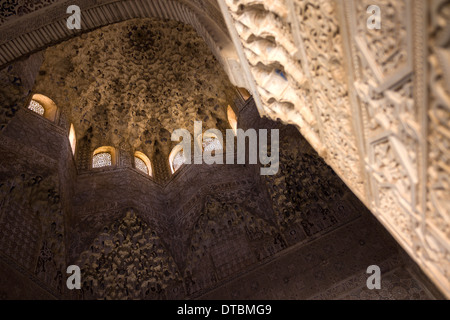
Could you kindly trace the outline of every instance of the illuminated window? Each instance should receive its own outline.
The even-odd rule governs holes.
[[[135,165],[136,169],[137,169],[147,174],[148,174],[148,169],[144,161],[137,157],[135,157]]]
[[[230,105],[228,105],[227,112],[227,117],[230,125],[233,130],[233,131],[236,136],[237,130],[237,118],[235,113]]]
[[[115,165],[115,149],[112,147],[105,146],[99,148],[94,151],[92,161],[92,168],[99,168],[104,167],[111,166]]]
[[[70,129],[69,136],[69,140],[71,147],[73,155],[75,154],[76,141],[76,137],[75,130],[73,124],[71,124]]]
[[[173,160],[173,172],[177,171],[185,162],[185,160],[184,155],[182,150],[180,150],[175,156]]]
[[[102,167],[111,166],[112,164],[112,158],[110,153],[106,152],[102,152],[95,155],[94,154],[93,161],[93,168],[98,168]]]
[[[135,168],[140,171],[151,176],[152,176],[152,172],[151,165],[150,161],[146,155],[141,152],[137,151],[134,156],[135,156]]]
[[[43,95],[39,94],[33,94],[31,98],[30,102],[28,106],[28,109],[44,117],[45,118],[54,122],[56,121],[58,112],[56,104],[49,98]]]
[[[172,173],[176,172],[186,161],[183,150],[180,145],[177,145],[172,151],[169,157],[169,161]]]
[[[34,100],[31,100],[29,105],[28,108],[29,109],[42,116],[44,115],[45,110],[43,106],[38,102]]]

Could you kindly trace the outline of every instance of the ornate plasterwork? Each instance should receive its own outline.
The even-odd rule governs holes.
[[[432,133],[437,124],[426,124],[432,117],[427,118],[427,110],[434,105],[426,102],[426,80],[422,80],[426,69],[426,37],[424,33],[426,8],[422,1],[380,1],[376,4],[382,9],[382,28],[370,30],[366,26],[367,13],[366,8],[374,2],[354,1],[346,3],[346,22],[350,31],[347,40],[352,51],[352,71],[354,91],[358,98],[357,105],[361,113],[365,151],[365,167],[369,177],[368,203],[372,211],[394,236],[397,240],[443,291],[449,294],[450,286],[449,280],[448,235],[431,232],[436,221],[427,208],[426,201],[430,202],[429,184],[429,176],[421,174],[427,171],[426,164],[434,154],[433,150],[439,143],[427,144],[426,130],[428,126]],[[441,228],[449,230],[448,210],[438,223]],[[439,86],[432,83],[436,80],[431,77],[428,81],[432,92]],[[440,115],[442,119],[448,116],[448,111]],[[429,147],[428,160],[423,155],[427,152]],[[433,54],[428,60],[433,64]],[[443,179],[442,173],[438,179]]]
[[[354,26],[356,31],[354,38],[356,44],[361,53],[361,57],[366,63],[369,70],[377,82],[377,91],[381,91],[389,87],[402,78],[411,73],[413,60],[410,53],[412,48],[412,27],[410,18],[412,11],[412,1],[377,1],[376,5],[378,5],[383,14],[382,19],[382,27],[378,30],[369,30],[367,27],[367,21],[368,15],[366,11],[369,6],[375,3],[369,0],[364,1],[357,1],[352,3],[355,14]]]
[[[320,154],[333,166],[346,182],[351,184],[354,192],[359,195],[363,193],[360,168],[358,164],[359,160],[351,119],[351,111],[345,75],[342,40],[342,36],[338,20],[338,11],[335,3],[328,1],[294,1],[293,7],[295,8],[296,18],[301,22],[299,26],[299,36],[304,45],[303,65],[308,68],[309,79],[310,85],[313,91],[311,96],[319,118],[317,120],[320,126],[322,144],[326,151]]]
[[[3,2],[0,5],[0,25],[11,19],[15,17],[20,17],[30,13],[48,6],[55,2],[55,0],[28,1],[12,0],[1,1]]]
[[[152,299],[171,298],[165,290],[174,286],[180,286],[181,280],[179,271],[170,254],[164,247],[160,238],[133,210],[129,210],[122,219],[109,226],[105,226],[103,232],[99,234],[88,250],[81,253],[80,258],[77,264],[81,266],[84,275],[82,293],[84,299]]]
[[[429,119],[428,146],[429,150],[428,160],[427,209],[422,223],[424,255],[423,257],[436,276],[447,280],[445,284],[447,289],[450,290],[450,193],[450,74],[450,1],[429,1],[430,15],[429,23],[431,31],[429,35],[430,54],[428,60],[430,70],[428,76],[430,95],[428,114]]]
[[[187,265],[184,271],[186,290],[188,294],[192,294],[201,289],[212,285],[223,279],[231,276],[249,266],[268,257],[285,248],[286,244],[278,230],[267,222],[249,212],[239,204],[227,203],[208,197],[203,210],[192,231],[191,240],[187,257]]]
[[[357,148],[351,120],[351,113],[345,76],[342,44],[337,12],[335,4],[324,1],[227,1],[247,58],[265,110],[272,118],[278,118],[287,123],[295,124],[311,144],[328,163],[332,164],[343,179],[351,185],[354,192],[360,195],[363,193],[361,173]]]
[[[0,3],[0,66],[2,67],[23,56],[43,49],[77,35],[94,30],[100,27],[136,18],[154,17],[178,21],[192,26],[203,39],[222,66],[233,84],[242,87],[246,86],[242,76],[241,67],[229,37],[220,11],[215,0],[129,0],[125,1],[111,0],[74,0],[70,2],[53,0],[36,0],[30,1],[8,0]],[[77,5],[81,10],[81,30],[67,29],[66,23],[69,16],[66,12],[68,5]]]
[[[255,83],[257,91],[252,93],[261,97],[263,111],[268,115],[296,125],[311,144],[364,202],[436,284],[450,297],[449,193],[450,97],[449,0],[443,0],[337,0],[333,1],[309,0],[218,0],[228,8],[233,22],[232,26],[250,69],[246,83]],[[4,63],[25,54],[66,38],[68,34],[64,28],[59,28],[62,17],[55,14],[62,6],[52,6],[44,15],[21,26],[11,23],[0,34],[7,39],[19,39],[8,44],[13,52],[4,59]],[[366,25],[368,5],[380,5],[382,16],[381,30],[369,30]],[[24,98],[26,90],[19,89],[21,81],[13,70],[4,70],[3,78],[10,78],[15,89],[10,90],[10,95]],[[208,44],[216,44],[212,30],[203,29],[203,24],[196,24],[196,31],[203,36]],[[4,113],[6,119],[12,118],[21,103],[13,99]],[[36,248],[40,251],[40,263],[47,261],[49,243],[43,243]],[[198,0],[194,2],[198,8],[206,8],[211,2]],[[90,145],[80,142],[82,153],[90,154]],[[88,11],[98,17],[100,10],[110,7],[100,6]],[[23,40],[27,34],[37,41],[36,46],[28,47],[32,42]],[[127,1],[125,5],[118,6],[120,15],[127,11],[125,6],[136,1]],[[51,28],[46,26],[48,16],[56,15]],[[100,24],[91,24],[91,29],[111,22],[102,19]],[[172,0],[161,7],[174,9]],[[162,143],[166,139],[164,130],[160,135]],[[218,53],[217,47],[210,45],[211,51]]]
[[[65,263],[64,232],[64,222],[56,174],[51,176],[42,171],[41,174],[31,173],[24,173],[19,176],[3,179],[0,188],[0,224],[2,231],[0,238],[0,251],[2,256],[6,255],[12,266],[24,269],[38,279],[42,281],[49,290],[62,294],[63,290],[63,283],[62,274]]]
[[[450,297],[449,255],[450,243],[449,191],[450,187],[449,144],[450,102],[449,1],[440,0],[432,1],[348,1],[294,0],[272,1],[244,0],[219,0],[227,5],[233,23],[227,26],[236,31],[251,69],[251,74],[261,96],[262,108],[270,117],[295,124],[310,143],[365,203],[396,239],[440,288]],[[367,7],[377,5],[381,10],[381,29],[369,29]]]
[[[92,151],[101,146],[111,146],[118,149],[121,165],[131,166],[133,158],[125,156],[132,153],[123,149],[130,148],[144,152],[153,163],[166,164],[167,160],[156,159],[160,153],[167,158],[175,143],[171,144],[171,133],[180,127],[193,132],[193,121],[201,121],[204,129],[218,129],[223,131],[229,127],[225,108],[233,103],[236,92],[220,65],[192,27],[179,22],[151,18],[126,21],[101,28],[47,49],[33,91],[51,97],[61,111],[74,126],[79,142],[76,158],[79,169],[83,171],[92,167]],[[167,178],[162,169],[155,167],[155,177]]]

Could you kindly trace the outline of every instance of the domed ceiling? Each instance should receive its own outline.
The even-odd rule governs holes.
[[[226,114],[227,105],[234,103],[236,92],[220,65],[216,60],[203,40],[192,27],[176,21],[148,18],[131,20],[107,26],[82,35],[47,49],[33,92],[45,95],[52,99],[64,115],[74,124],[78,140],[83,139],[90,142],[92,148],[106,145],[125,147],[144,152],[149,156],[158,151],[167,155],[174,144],[170,140],[171,134],[175,129],[182,128],[188,129],[192,134],[194,121],[203,121],[203,129],[217,128],[223,130],[229,127]]]

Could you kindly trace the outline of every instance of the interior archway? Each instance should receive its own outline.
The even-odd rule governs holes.
[[[0,113],[0,223],[3,230],[26,230],[35,255],[0,239],[0,253],[8,252],[8,259],[0,259],[0,270],[15,280],[18,269],[29,271],[32,294],[40,292],[36,282],[55,298],[66,294],[60,276],[67,261],[105,261],[96,252],[117,255],[125,248],[133,248],[133,257],[139,258],[139,242],[130,237],[121,243],[122,235],[147,228],[143,238],[159,246],[157,252],[146,251],[157,261],[166,261],[149,287],[157,298],[217,297],[242,288],[253,290],[251,283],[253,275],[273,287],[260,287],[251,292],[253,297],[273,297],[280,293],[290,298],[344,297],[368,297],[365,282],[360,280],[368,264],[377,263],[389,269],[388,281],[409,280],[402,290],[382,291],[382,296],[440,297],[433,289],[427,292],[422,276],[357,198],[364,202],[443,291],[448,292],[448,250],[445,196],[448,169],[440,159],[446,157],[447,110],[445,84],[445,59],[448,48],[444,33],[447,24],[441,9],[419,1],[389,1],[391,45],[381,50],[396,63],[372,55],[372,50],[385,43],[366,29],[364,1],[225,1],[221,0],[169,1],[150,0],[116,1],[103,0],[83,6],[87,27],[81,31],[66,31],[65,3],[48,1],[32,14],[23,16],[25,2],[18,2],[17,21],[0,16],[0,57],[7,67],[2,70],[0,91],[5,97]],[[281,129],[280,171],[271,178],[254,174],[261,168],[253,166],[191,165],[171,176],[172,130],[182,127],[192,133],[195,121],[202,121],[205,127],[223,131],[230,127],[227,106],[234,108],[241,128]],[[107,266],[116,269],[104,278],[109,287],[122,286],[113,296],[123,298],[128,289],[137,297],[147,296],[136,288],[139,269],[128,270],[131,281],[126,284],[120,270],[128,261],[119,259]],[[54,123],[25,110],[30,92],[38,92],[53,98],[62,114]],[[115,166],[105,170],[91,170],[93,150],[99,146],[113,146]],[[134,172],[133,152],[140,149],[151,161],[155,174],[153,180]],[[70,122],[77,131],[77,158],[66,148]],[[263,114],[297,126],[305,140],[295,128],[259,117]],[[252,90],[253,98],[235,92],[235,84]],[[211,19],[207,14],[217,12],[219,3],[225,18]],[[143,261],[138,268],[152,268]],[[100,299],[105,292],[91,293]],[[255,267],[265,271],[255,276]]]
[[[138,18],[155,18],[178,21],[192,26],[203,39],[224,69],[232,83],[237,86],[246,87],[247,85],[241,74],[239,60],[233,44],[229,35],[219,7],[215,1],[205,0],[198,1],[176,0],[148,0],[116,1],[106,0],[98,2],[75,0],[70,4],[79,6],[82,14],[80,30],[71,30],[66,27],[66,21],[69,16],[66,12],[67,4],[56,1],[52,1],[39,5],[27,6],[27,4],[19,5],[9,5],[5,7],[0,18],[0,68],[13,61],[25,55],[44,49],[57,43],[110,24],[118,23]],[[30,15],[23,15],[23,11],[28,13],[39,10],[41,18],[37,20]],[[9,17],[22,16],[18,23]]]

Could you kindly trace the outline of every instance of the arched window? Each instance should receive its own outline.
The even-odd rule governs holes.
[[[115,149],[111,147],[105,146],[99,148],[95,150],[93,154],[92,167],[95,168],[99,168],[104,167],[111,166],[115,165]]]
[[[236,115],[234,111],[230,105],[228,105],[227,111],[227,115],[228,121],[231,127],[232,128],[235,135],[237,134],[237,119]]]
[[[33,94],[33,95],[28,106],[28,109],[38,114],[51,121],[55,122],[57,117],[57,107],[55,103],[49,98],[43,95],[39,94]]]
[[[183,152],[183,150],[180,145],[177,145],[172,151],[169,157],[169,160],[172,173],[174,173],[186,162],[185,159]]]
[[[93,168],[98,168],[102,167],[111,166],[112,164],[112,157],[110,153],[108,152],[102,152],[94,155],[93,160]]]
[[[76,137],[75,130],[73,124],[71,124],[69,134],[69,140],[73,155],[75,155],[76,141]]]
[[[135,164],[135,168],[140,171],[151,176],[152,176],[152,172],[151,165],[149,158],[144,154],[141,152],[137,151],[134,156]]]

